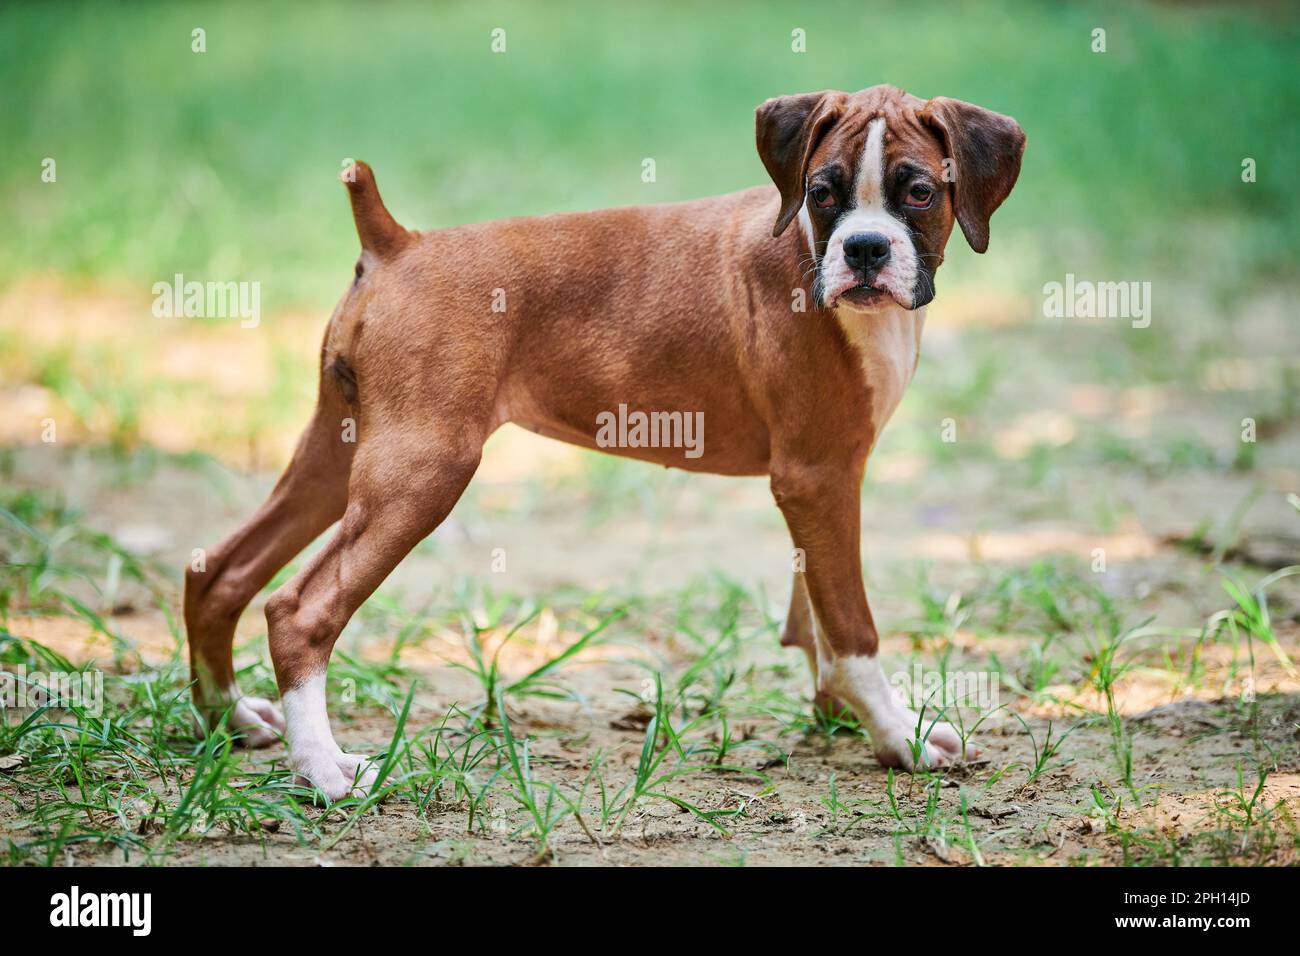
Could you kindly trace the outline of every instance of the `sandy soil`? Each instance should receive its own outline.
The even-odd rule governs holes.
[[[344,634],[338,650],[364,662],[385,660],[402,616],[425,624],[401,650],[397,697],[418,681],[407,735],[419,737],[451,707],[480,704],[482,689],[450,663],[467,661],[464,627],[444,616],[457,588],[541,597],[557,609],[534,620],[500,657],[506,675],[519,675],[559,652],[592,617],[584,603],[629,603],[629,615],[555,677],[574,700],[519,699],[508,706],[516,733],[533,736],[538,775],[574,793],[603,753],[602,774],[612,789],[629,779],[644,737],[645,708],[636,702],[654,670],[673,681],[701,655],[677,619],[680,607],[715,637],[719,574],[743,588],[727,701],[734,771],[703,770],[674,780],[666,790],[706,810],[728,810],[725,836],[663,799],[639,805],[617,835],[600,829],[589,789],[582,823],[568,817],[551,836],[549,863],[1041,864],[1201,861],[1296,863],[1300,801],[1300,681],[1267,649],[1224,640],[1198,649],[1194,635],[1229,600],[1206,554],[1179,542],[1223,543],[1228,571],[1252,585],[1270,568],[1298,561],[1297,518],[1285,495],[1300,490],[1300,435],[1272,388],[1294,363],[1285,347],[1219,360],[1192,323],[1178,341],[1211,356],[1185,384],[1143,380],[1122,388],[1090,378],[1089,355],[1107,352],[1102,330],[1072,329],[1046,335],[991,320],[1025,305],[976,296],[953,304],[929,326],[922,372],[874,455],[863,496],[864,571],[886,661],[977,672],[1002,671],[1000,706],[978,729],[982,761],[941,777],[888,780],[860,736],[804,731],[811,687],[800,654],[775,646],[789,592],[790,542],[763,480],[680,475],[638,465],[607,467],[587,454],[508,429],[492,439],[480,473],[450,519],[406,560]],[[151,328],[149,343],[118,335],[139,309],[96,293],[83,301],[37,282],[0,299],[0,324],[23,347],[0,360],[0,395],[17,413],[0,422],[0,470],[8,489],[40,489],[81,510],[85,527],[103,530],[162,569],[158,596],[127,586],[92,598],[122,641],[117,649],[72,618],[12,613],[8,629],[119,674],[146,674],[175,658],[178,643],[154,597],[176,612],[180,573],[194,548],[208,547],[246,518],[265,494],[296,433],[290,426],[310,404],[310,368],[321,319],[284,316],[263,330]],[[171,847],[179,863],[536,863],[538,851],[506,789],[493,789],[476,824],[445,792],[423,809],[398,794],[346,831],[343,814],[312,809],[328,838],[300,843],[286,830],[253,838],[216,829]],[[205,447],[242,472],[155,456],[114,456],[75,444],[99,427],[91,414],[49,446],[36,439],[43,416],[66,420],[78,393],[22,383],[25,356],[78,339],[145,362],[141,380],[169,377],[126,422],[151,446],[176,450]],[[1131,785],[1123,781],[1105,700],[1097,693],[1098,639],[1083,623],[1053,624],[1020,589],[1043,567],[1100,589],[1129,626],[1155,622],[1123,647],[1114,703],[1133,753]],[[343,746],[372,753],[388,744],[394,721],[382,700],[364,697],[331,710]],[[1242,343],[1286,343],[1295,337],[1288,304],[1281,295],[1246,304],[1236,321]],[[1269,591],[1280,648],[1300,660],[1300,587],[1294,578]],[[32,798],[0,770],[0,834],[29,839]],[[259,599],[240,621],[240,663],[265,684],[269,676]],[[1243,414],[1258,414],[1264,433],[1253,468],[1230,468]],[[1087,718],[1032,781],[1035,744]],[[117,851],[74,843],[64,863],[120,863]],[[957,448],[936,446],[938,419],[950,413],[961,423]],[[1003,372],[988,395],[978,391],[981,354]],[[1250,801],[1260,764],[1269,772],[1245,827],[1238,794]],[[283,765],[281,748],[246,755],[251,767]],[[1019,691],[1046,663],[1055,669],[1036,695]],[[97,368],[88,344],[75,358]],[[1015,613],[996,620],[1004,597]]]
[[[975,734],[985,754],[973,767],[931,779],[898,778],[891,806],[884,772],[859,736],[792,731],[786,723],[737,702],[730,727],[743,744],[726,761],[749,772],[699,772],[673,781],[671,793],[704,809],[741,811],[725,820],[726,836],[664,800],[645,803],[615,836],[567,819],[551,837],[551,863],[957,864],[982,863],[1171,862],[1171,847],[1245,862],[1296,863],[1295,812],[1300,805],[1300,682],[1260,647],[1253,676],[1258,712],[1241,704],[1242,676],[1227,645],[1206,648],[1199,685],[1182,680],[1192,642],[1183,637],[1143,639],[1128,650],[1115,701],[1132,741],[1137,802],[1118,780],[1112,731],[1103,719],[1074,731],[1047,772],[1027,783],[1035,745],[1010,711],[1019,712],[1038,740],[1106,707],[1086,681],[1092,647],[1087,634],[1065,634],[1056,647],[1065,666],[1047,704],[1003,688],[999,710]],[[609,641],[585,652],[558,678],[581,702],[522,701],[508,708],[517,733],[532,734],[540,776],[576,791],[602,752],[604,777],[616,787],[633,774],[648,711],[635,702],[651,666],[672,675],[699,654],[671,625],[680,589],[717,567],[768,595],[767,616],[747,611],[737,666],[747,703],[774,692],[807,705],[808,683],[802,659],[775,646],[774,623],[783,612],[788,583],[780,571],[788,546],[761,484],[655,475],[625,509],[593,528],[573,513],[573,493],[559,488],[536,503],[516,481],[493,481],[491,463],[482,488],[432,540],[412,554],[383,592],[417,613],[468,569],[486,579],[493,547],[505,547],[509,570],[491,585],[526,594],[568,587],[640,593],[643,611],[611,628]],[[1226,602],[1196,555],[1161,542],[1180,532],[1180,500],[1227,494],[1220,476],[1197,483],[1184,478],[1144,489],[1144,500],[1163,502],[1163,522],[1151,514],[1100,536],[1068,519],[1004,521],[989,535],[962,526],[961,517],[996,496],[996,489],[965,486],[965,499],[936,520],[926,485],[882,483],[864,507],[870,592],[884,630],[886,660],[933,659],[936,642],[901,633],[916,614],[915,561],[928,560],[930,579],[950,587],[1045,556],[1086,555],[1097,543],[1112,550],[1104,587],[1140,616],[1171,626],[1193,625]],[[488,798],[473,830],[464,805],[434,801],[423,813],[407,798],[394,796],[329,849],[282,832],[256,839],[217,831],[174,845],[176,862],[339,864],[536,863],[536,843],[514,832],[524,818],[505,790]],[[126,483],[76,452],[51,472],[34,451],[17,457],[15,481],[67,479],[92,522],[175,568],[196,542],[208,543],[246,514],[271,478],[226,476],[222,492],[195,470],[168,465]],[[472,677],[443,663],[467,660],[463,632],[444,627],[403,648],[401,661],[419,687],[407,729],[431,726],[453,705],[469,706],[483,698]],[[121,664],[129,670],[163,664],[177,649],[162,613],[127,593],[111,623],[137,650]],[[1041,636],[1013,631],[980,637],[958,626],[952,636],[960,668],[978,671],[999,663],[1019,673]],[[15,618],[10,627],[78,659],[110,657],[109,643],[68,618]],[[1240,766],[1249,798],[1260,760],[1272,768],[1258,805],[1272,810],[1267,844],[1242,853],[1230,816]],[[344,749],[375,753],[388,743],[394,720],[380,705],[364,701],[332,711]],[[501,658],[508,674],[521,674],[574,638],[572,619],[538,623]],[[346,633],[339,647],[364,659],[384,660],[393,644],[383,625],[361,623]],[[265,661],[264,626],[255,606],[241,621],[244,662]],[[1283,648],[1300,659],[1294,590],[1275,602]],[[115,852],[78,846],[66,862],[120,862]],[[21,829],[21,813],[5,802],[0,827]],[[264,767],[284,760],[279,748],[246,756]],[[322,823],[327,834],[343,826],[338,814]],[[827,806],[833,780],[841,807]],[[1256,517],[1261,535],[1276,522]]]

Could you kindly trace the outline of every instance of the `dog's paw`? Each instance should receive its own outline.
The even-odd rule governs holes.
[[[348,796],[365,796],[374,784],[378,774],[378,767],[371,758],[364,755],[346,753],[336,749],[332,751],[319,750],[303,754],[292,754],[290,762],[295,774],[294,780],[296,785],[317,788],[331,801],[336,801]]]
[[[871,735],[875,754],[883,766],[913,772],[918,769],[936,769],[971,760],[979,755],[979,750],[968,740],[964,746],[960,735],[951,724],[926,718],[920,721],[914,712],[900,708],[897,712]]]
[[[285,720],[279,706],[264,698],[245,696],[234,702],[228,724],[230,731],[239,743],[250,748],[262,748],[278,743],[285,731]]]
[[[195,732],[201,735],[219,728],[223,723],[237,745],[252,748],[264,748],[278,743],[285,732],[285,720],[279,706],[262,697],[237,696],[237,690],[229,694],[210,697],[204,701],[196,700]]]

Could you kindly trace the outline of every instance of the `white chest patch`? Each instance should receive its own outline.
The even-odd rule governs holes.
[[[849,341],[858,352],[865,382],[871,391],[872,401],[871,413],[873,430],[877,438],[897,407],[916,370],[926,310],[906,311],[899,305],[870,314],[844,309],[836,309],[836,316]]]

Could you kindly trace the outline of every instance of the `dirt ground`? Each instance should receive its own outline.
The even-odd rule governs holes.
[[[808,709],[808,677],[798,654],[775,646],[788,583],[775,573],[787,548],[776,516],[766,517],[762,483],[665,478],[651,492],[670,502],[654,526],[635,508],[592,531],[562,502],[543,502],[518,521],[506,490],[488,485],[479,498],[503,497],[490,512],[479,502],[410,557],[383,592],[415,610],[463,567],[488,567],[493,547],[505,547],[510,569],[499,587],[522,593],[581,587],[594,591],[645,592],[641,611],[612,627],[607,641],[585,651],[559,674],[573,701],[524,700],[507,705],[513,729],[534,737],[532,754],[544,777],[577,793],[601,753],[600,774],[614,783],[634,775],[650,708],[637,701],[651,668],[670,674],[690,667],[699,649],[673,630],[670,616],[679,594],[720,562],[731,577],[758,576],[769,606],[749,609],[732,667],[743,690],[730,709],[730,732],[743,743],[726,762],[737,770],[694,772],[671,781],[671,794],[700,808],[731,811],[721,832],[671,802],[651,800],[635,810],[616,837],[590,833],[569,818],[549,837],[550,859],[558,863],[960,864],[1173,862],[1180,846],[1194,859],[1295,863],[1295,811],[1300,805],[1300,682],[1263,648],[1257,648],[1253,682],[1258,708],[1242,703],[1241,652],[1221,643],[1204,648],[1196,687],[1187,683],[1188,640],[1153,637],[1136,642],[1114,701],[1131,737],[1136,799],[1117,781],[1115,741],[1100,694],[1087,690],[1088,636],[1063,634],[1055,650],[1078,667],[1041,695],[1019,695],[1003,687],[1000,704],[1020,714],[1041,744],[1051,720],[1059,733],[1082,717],[1099,719],[1074,731],[1049,769],[1029,783],[1035,743],[1006,709],[991,714],[973,736],[984,752],[975,765],[946,775],[895,779],[891,787],[862,737],[797,726],[753,704],[771,692]],[[291,832],[234,835],[217,830],[172,845],[168,858],[178,863],[404,864],[409,863],[526,863],[537,859],[536,842],[516,833],[521,812],[507,792],[489,796],[474,823],[463,802],[434,800],[423,809],[399,794],[359,819],[343,839],[299,841]],[[1099,541],[1060,522],[1001,525],[993,535],[903,530],[925,513],[925,494],[885,485],[881,509],[866,508],[869,578],[878,620],[903,623],[916,612],[905,569],[919,556],[930,560],[930,579],[956,580],[977,574],[965,555],[994,552],[979,568],[1013,565]],[[245,515],[270,479],[232,477],[224,495],[193,470],[164,465],[145,480],[122,484],[110,475],[81,502],[96,523],[180,566],[191,541],[211,541]],[[1104,536],[1112,551],[1127,554],[1110,583],[1150,616],[1190,624],[1225,602],[1207,588],[1185,586],[1205,574],[1200,558],[1161,542],[1161,528],[1149,527]],[[443,662],[468,660],[463,631],[445,627],[401,649],[402,681],[418,686],[407,729],[432,726],[454,705],[465,707],[484,696],[474,677]],[[162,612],[126,598],[111,624],[135,648],[123,670],[167,665],[177,644]],[[350,752],[383,751],[393,731],[393,714],[365,698],[332,708],[340,743]],[[951,642],[965,670],[1028,660],[1041,639],[1032,633],[977,636],[956,628]],[[10,628],[77,659],[111,652],[81,624],[63,617],[16,617]],[[507,673],[523,673],[563,648],[571,623],[553,618],[501,657]],[[1234,793],[1251,798],[1261,761],[1271,768],[1256,804],[1268,812],[1265,844],[1246,840],[1233,815]],[[372,662],[389,659],[394,642],[381,625],[352,627],[339,646]],[[932,660],[937,640],[904,635],[886,622],[885,660]],[[256,606],[242,618],[242,661],[265,670],[264,625]],[[81,844],[67,850],[64,863],[120,863],[114,851]],[[22,834],[24,798],[0,804],[0,828]],[[1300,629],[1293,618],[1278,622],[1278,637],[1293,659],[1300,654]],[[284,751],[278,748],[246,755],[252,767],[283,767]],[[1179,480],[1155,497],[1220,493]],[[316,811],[326,837],[344,827],[345,815]],[[17,481],[34,480],[35,454],[18,456]],[[86,492],[86,463],[59,468]],[[749,518],[743,542],[732,539],[735,514]],[[969,487],[965,510],[984,507]]]
[[[403,738],[414,752],[433,741],[446,753],[480,739],[484,685],[468,670],[471,631],[494,653],[514,620],[526,621],[498,657],[507,682],[555,657],[614,607],[623,615],[549,678],[562,695],[506,697],[513,735],[528,738],[537,793],[560,793],[574,803],[542,842],[503,765],[474,775],[475,801],[435,774],[365,811],[297,804],[312,833],[273,820],[249,830],[212,817],[169,839],[158,823],[182,798],[191,770],[145,780],[157,799],[133,797],[67,814],[94,839],[58,841],[49,862],[85,865],[129,862],[335,864],[1042,864],[1297,863],[1300,843],[1300,678],[1289,662],[1300,656],[1300,589],[1291,577],[1268,587],[1268,626],[1275,648],[1212,618],[1235,604],[1221,583],[1228,574],[1252,588],[1271,570],[1296,561],[1299,518],[1285,496],[1300,487],[1300,431],[1284,420],[1249,467],[1230,467],[1233,439],[1207,438],[1209,461],[1173,461],[1189,434],[1232,435],[1242,412],[1218,391],[1151,385],[1121,390],[1062,383],[1040,366],[1060,343],[987,323],[972,337],[960,308],[926,332],[930,380],[919,380],[874,457],[863,496],[864,571],[888,670],[992,674],[996,698],[960,711],[983,755],[963,770],[890,779],[856,731],[829,732],[811,720],[810,683],[800,654],[776,646],[790,586],[790,544],[764,480],[690,476],[603,459],[509,429],[494,437],[479,475],[450,519],[403,563],[340,639],[330,677],[331,716],[344,749],[375,754],[388,748],[402,700],[415,687]],[[270,487],[275,473],[153,453],[31,442],[12,434],[2,462],[7,494],[40,493],[76,509],[75,526],[103,532],[158,572],[151,588],[89,575],[109,638],[78,616],[11,601],[7,631],[104,668],[111,701],[152,679],[179,692],[186,678],[176,621],[181,567],[248,516]],[[52,793],[76,806],[67,786],[36,762],[0,768],[0,839],[25,847],[50,842]],[[675,772],[619,814],[608,812],[640,761],[659,673],[685,748],[660,767]],[[261,597],[240,621],[238,661],[245,689],[273,695]],[[973,342],[1008,366],[1025,363],[1013,396],[961,396],[945,383],[974,377]],[[262,773],[283,780],[284,749],[240,754],[246,787]],[[929,439],[949,406],[972,438],[954,454]],[[1133,441],[1134,456],[1096,453],[1090,437],[1101,432]],[[26,385],[3,391],[39,416],[54,399]],[[1251,309],[1249,321],[1270,329],[1283,313],[1276,301]],[[193,754],[193,737],[169,726],[170,753]],[[101,789],[136,777],[112,764],[99,768]],[[174,445],[190,447],[212,422],[192,419]],[[130,856],[104,833],[134,833]]]

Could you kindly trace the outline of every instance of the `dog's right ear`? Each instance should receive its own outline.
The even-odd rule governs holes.
[[[777,97],[768,100],[756,110],[756,139],[759,156],[780,194],[781,208],[773,230],[773,237],[781,235],[798,212],[803,203],[807,163],[822,137],[842,112],[842,94],[830,91]]]
[[[341,173],[341,178],[348,188],[356,227],[363,251],[368,251],[380,258],[390,257],[400,251],[411,239],[411,234],[397,223],[383,204],[371,169],[365,162],[356,161]]]

